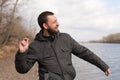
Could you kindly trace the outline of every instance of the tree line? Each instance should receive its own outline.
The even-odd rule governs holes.
[[[104,37],[100,40],[93,40],[87,42],[100,43],[120,43],[120,33],[113,33],[115,34],[110,34]]]
[[[120,33],[113,33],[115,34],[111,34],[105,37],[103,37],[101,41],[103,42],[112,43],[120,43]]]

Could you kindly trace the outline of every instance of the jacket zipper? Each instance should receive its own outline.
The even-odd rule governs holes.
[[[63,80],[65,80],[64,74],[63,73],[62,68],[59,61],[55,50],[53,46],[52,47],[52,43],[51,42],[51,46],[53,50],[57,61],[61,71],[62,72]]]

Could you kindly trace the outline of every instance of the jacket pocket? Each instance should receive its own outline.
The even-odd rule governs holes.
[[[67,48],[61,48],[61,52],[63,60],[69,65],[71,64],[71,53],[69,49]]]
[[[64,47],[61,48],[62,52],[69,52],[69,49],[67,48],[62,48]]]

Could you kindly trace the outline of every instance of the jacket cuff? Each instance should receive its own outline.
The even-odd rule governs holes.
[[[108,65],[104,63],[104,64],[101,69],[102,69],[103,73],[104,72],[108,71],[106,70],[110,68],[109,67]]]
[[[27,51],[23,53],[21,52],[19,51],[21,50],[18,50],[16,56],[16,60],[21,60],[19,61],[26,59]]]

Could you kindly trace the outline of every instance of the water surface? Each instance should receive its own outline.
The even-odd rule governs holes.
[[[77,74],[75,80],[120,80],[120,44],[111,44],[95,43],[82,43],[82,45],[86,46],[88,48],[92,51],[103,60],[110,66],[111,71],[111,75],[108,77],[106,77],[104,73],[98,68],[96,66],[92,65],[89,63],[85,61],[74,56],[73,57],[73,64],[76,70]]]

